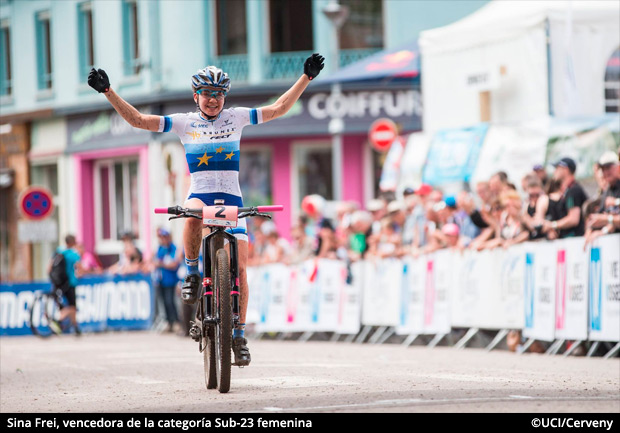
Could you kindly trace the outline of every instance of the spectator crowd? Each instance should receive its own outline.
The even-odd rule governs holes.
[[[497,248],[506,248],[525,241],[551,240],[579,236],[584,236],[584,247],[599,236],[620,231],[620,171],[618,152],[606,151],[594,166],[597,191],[591,198],[575,177],[577,163],[566,156],[553,164],[554,170],[550,177],[542,165],[535,165],[531,171],[520,180],[521,193],[514,182],[502,170],[475,185],[475,191],[462,191],[455,195],[445,195],[441,189],[425,184],[404,189],[401,198],[390,192],[370,201],[362,211],[356,203],[338,203],[334,218],[326,218],[326,202],[319,196],[307,196],[302,204],[303,215],[292,229],[290,242],[279,236],[273,223],[259,221],[252,232],[249,265],[257,265],[278,262],[292,264],[314,257],[353,261],[370,257],[402,257],[408,255],[416,256],[449,247],[461,251],[468,249],[479,251]]]

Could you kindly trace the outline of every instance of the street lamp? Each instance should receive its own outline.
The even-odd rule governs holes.
[[[332,136],[332,164],[333,196],[334,200],[341,200],[342,196],[342,167],[343,163],[342,138],[342,133],[344,130],[344,120],[338,116],[330,120],[329,127],[329,131]],[[339,69],[340,57],[339,53],[340,37],[340,30],[349,15],[349,8],[339,4],[337,0],[332,0],[321,10],[329,20],[334,28],[336,36],[332,38],[331,57],[333,64],[331,71],[333,73]],[[341,93],[341,87],[339,83],[333,83],[331,89],[332,97]]]

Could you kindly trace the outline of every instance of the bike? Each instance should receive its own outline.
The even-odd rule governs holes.
[[[43,338],[47,338],[54,334],[61,334],[70,327],[70,322],[68,318],[61,322],[56,321],[60,314],[60,310],[67,306],[62,289],[53,286],[49,292],[37,292],[28,312],[30,330],[31,329],[33,334]]]
[[[284,209],[281,205],[249,207],[225,206],[221,200],[215,200],[214,205],[195,209],[183,208],[179,206],[155,209],[155,213],[175,215],[168,219],[187,218],[202,219],[204,228],[209,228],[210,232],[202,238],[201,246],[203,254],[203,294],[198,298],[195,314],[195,320],[191,323],[190,336],[199,343],[199,350],[203,355],[206,389],[217,388],[220,393],[226,393],[230,390],[232,341],[233,328],[240,322],[238,251],[236,237],[225,230],[229,228],[235,228],[239,219],[256,216],[271,218],[266,212],[280,211]],[[224,245],[227,240],[230,252],[230,257]]]

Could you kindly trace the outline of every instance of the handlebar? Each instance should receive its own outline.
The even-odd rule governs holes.
[[[263,205],[265,206],[247,207],[239,207],[237,211],[239,218],[242,218],[250,216],[265,216],[270,218],[270,215],[263,215],[263,213],[268,212],[283,211],[284,207],[283,205]],[[202,208],[183,208],[179,206],[172,206],[174,207],[160,208],[155,208],[153,213],[160,214],[169,214],[176,215],[180,217],[192,217],[199,218],[202,213]]]

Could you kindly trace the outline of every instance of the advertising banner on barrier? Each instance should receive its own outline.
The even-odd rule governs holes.
[[[410,257],[403,260],[403,277],[401,287],[399,323],[396,328],[396,333],[400,335],[412,335],[424,333],[424,303],[426,271],[427,269],[426,261],[422,259],[414,259]]]
[[[465,251],[463,254],[458,266],[453,271],[456,276],[455,283],[451,295],[451,322],[452,326],[465,328],[472,327],[476,327],[481,315],[480,307],[481,309],[482,288],[485,283],[491,269],[486,266],[485,261],[482,254],[472,251]]]
[[[555,328],[555,293],[556,261],[556,245],[552,243],[527,243],[524,248],[526,261],[525,270],[525,285],[524,290],[525,312],[525,327],[522,334],[527,338],[532,338],[545,341],[553,341]]]
[[[517,245],[503,251],[499,269],[501,274],[498,286],[498,291],[500,295],[498,309],[498,313],[502,319],[498,325],[500,329],[522,329],[524,326],[524,315],[523,311],[524,299],[523,295],[524,285],[525,261],[525,252],[522,245]]]
[[[77,319],[82,331],[87,332],[110,330],[132,330],[147,329],[151,326],[154,316],[155,294],[150,275],[137,274],[120,276],[90,276],[79,279],[76,292]],[[0,285],[0,335],[26,335],[31,334],[28,312],[37,291],[50,291],[50,283],[18,283]]]
[[[399,312],[401,287],[403,274],[403,264],[400,260],[394,259],[383,259],[385,260],[368,261],[365,263],[364,276],[364,299],[362,313],[362,324],[373,326],[397,326],[399,321]]]
[[[451,258],[452,254],[449,250],[440,250],[426,257],[425,301],[424,318],[424,334],[444,334],[449,333],[451,329],[450,320],[450,306],[448,297],[452,280]]]
[[[590,250],[589,277],[590,313],[589,336],[591,340],[602,341],[620,341],[620,247],[620,234],[613,234],[596,239]]]
[[[247,266],[247,277],[250,296],[248,300],[248,308],[246,314],[246,325],[253,324],[257,324],[260,320],[261,285],[262,273],[264,268],[256,266]]]
[[[338,323],[336,329],[337,334],[356,334],[360,331],[362,304],[363,285],[364,283],[363,276],[363,262],[356,262],[351,264],[350,269],[350,275],[348,275],[346,269],[344,269],[345,284],[342,284],[340,293]],[[347,283],[347,277],[350,277],[349,281]]]
[[[588,298],[587,294],[588,274],[588,252],[584,250],[584,238],[575,238],[556,241],[555,243],[557,250],[556,282],[555,335],[558,339],[584,340],[588,339]]]
[[[257,332],[276,332],[283,331],[287,325],[287,302],[286,297],[289,286],[290,272],[288,266],[281,264],[271,264],[265,266],[258,279],[260,294],[260,317],[257,326]]]

